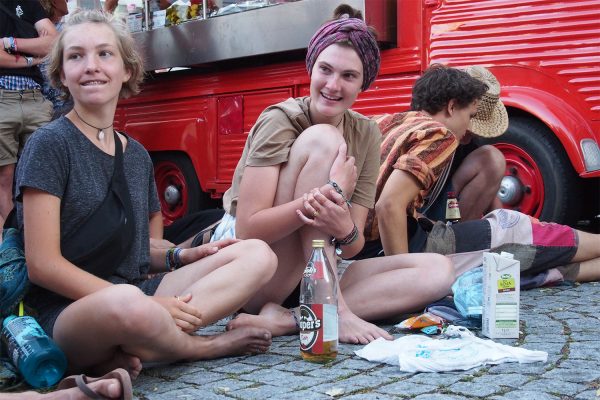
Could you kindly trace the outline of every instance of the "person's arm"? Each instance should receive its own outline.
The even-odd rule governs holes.
[[[38,57],[34,57],[19,55],[11,55],[4,51],[0,50],[0,68],[24,68],[30,66],[35,66],[41,63],[42,59]],[[31,65],[28,64],[27,57],[30,57],[31,61]]]
[[[149,234],[150,238],[159,239],[163,239],[163,223],[162,214],[159,210],[158,212],[154,212],[150,214],[149,221]]]
[[[89,273],[72,264],[62,256],[60,248],[60,198],[43,191],[31,188],[25,188],[23,194],[23,205],[25,252],[29,278],[31,282],[67,298],[76,300],[113,284]]]
[[[38,33],[38,37],[34,38],[16,38],[18,47],[18,53],[41,57],[45,57],[49,52],[52,47],[57,36],[57,32],[55,26],[47,17],[38,21],[34,24],[35,28]]]
[[[395,169],[391,174],[387,181],[375,206],[380,236],[384,251],[386,256],[405,253],[408,253],[407,209],[409,205],[417,196],[420,190],[418,181],[410,174],[402,170]]]
[[[277,206],[273,206],[279,177],[280,165],[263,167],[253,167],[247,166],[244,170],[244,174],[240,186],[238,204],[236,214],[236,236],[243,239],[252,238],[259,238],[268,243],[274,242],[288,235],[303,226],[303,222],[297,218],[295,210],[303,208],[303,199],[299,198],[287,203]]]

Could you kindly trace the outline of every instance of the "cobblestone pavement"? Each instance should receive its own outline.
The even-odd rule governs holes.
[[[138,399],[288,399],[390,399],[394,398],[437,399],[521,399],[534,400],[557,399],[600,399],[600,282],[573,286],[563,286],[521,292],[521,334],[519,340],[502,340],[503,343],[548,352],[548,361],[544,363],[523,364],[511,363],[477,368],[462,372],[442,373],[402,373],[397,367],[368,362],[357,357],[353,352],[362,346],[341,345],[337,361],[325,366],[301,361],[299,354],[298,336],[275,338],[271,349],[267,354],[182,364],[146,369],[134,383],[134,392]],[[222,329],[221,325],[210,329]]]

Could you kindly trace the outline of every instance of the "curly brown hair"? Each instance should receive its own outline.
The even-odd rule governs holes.
[[[432,64],[414,84],[412,92],[411,110],[416,111],[425,111],[431,114],[436,114],[442,110],[450,101],[454,99],[460,108],[464,108],[476,100],[481,98],[487,92],[488,88],[487,84],[471,76],[465,71],[440,64]]]

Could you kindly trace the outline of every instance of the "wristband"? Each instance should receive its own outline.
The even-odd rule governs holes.
[[[328,180],[327,184],[331,185],[338,194],[342,197],[344,201],[348,206],[349,208],[352,207],[352,206],[349,200],[345,197],[341,188],[336,182],[330,179],[331,180]]]
[[[358,239],[359,235],[358,229],[355,223],[352,230],[347,236],[341,239],[338,239],[334,237],[331,240],[331,244],[335,246],[335,251],[337,255],[341,255],[342,251],[341,250],[341,246],[344,245],[348,245],[353,243]]]

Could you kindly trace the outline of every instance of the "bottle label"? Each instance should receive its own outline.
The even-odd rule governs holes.
[[[459,219],[461,218],[460,213],[459,205],[457,200],[455,199],[448,199],[447,201],[446,214],[446,219],[449,220],[454,220]]]
[[[324,353],[323,342],[338,341],[338,323],[337,306],[333,304],[302,304],[300,307],[300,347],[302,351],[310,352],[314,354],[320,354]]]
[[[18,317],[8,322],[3,329],[2,336],[5,341],[9,356],[15,366],[19,367],[19,361],[23,360],[33,354],[34,354],[35,350],[30,344],[33,339],[46,337],[42,329],[32,317]]]
[[[322,261],[312,261],[312,260],[308,262],[303,274],[305,278],[306,277],[312,277],[312,279],[323,279],[324,277],[324,265]]]

